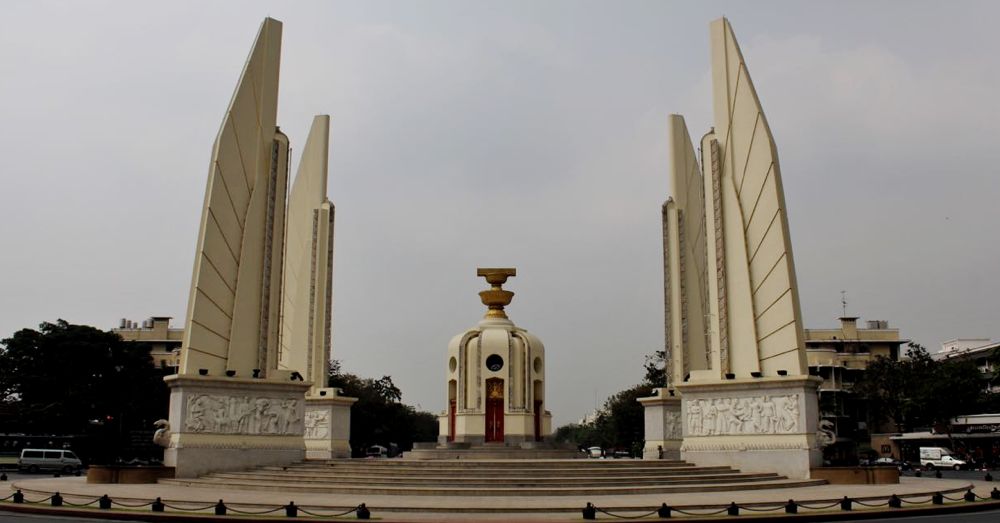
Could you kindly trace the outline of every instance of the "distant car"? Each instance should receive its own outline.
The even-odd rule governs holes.
[[[925,469],[932,470],[938,468],[947,468],[958,470],[967,467],[967,462],[957,458],[952,455],[949,449],[942,447],[920,447],[920,463]]]
[[[877,459],[872,463],[873,465],[890,466],[900,466],[900,461],[890,457],[883,457]]]
[[[388,456],[388,450],[386,447],[379,445],[374,445],[367,448],[366,455],[368,457],[383,458]]]
[[[624,458],[631,458],[631,456],[629,452],[624,450],[615,450],[613,453],[613,458],[617,459]]]
[[[593,446],[595,447],[590,447],[586,450],[588,457],[593,458],[604,458],[604,452],[602,448],[597,446]]]

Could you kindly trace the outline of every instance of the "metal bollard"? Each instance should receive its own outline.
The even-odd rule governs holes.
[[[845,496],[840,503],[841,507],[841,510],[846,511],[851,511],[852,509],[852,500],[846,496]]]
[[[739,507],[735,502],[731,502],[731,503],[727,510],[727,514],[730,516],[739,516]]]
[[[582,515],[583,519],[588,520],[592,520],[596,519],[596,509],[589,501],[586,506],[582,510]]]
[[[164,512],[165,506],[162,501],[160,497],[158,497],[151,503],[151,508],[152,512]]]
[[[24,496],[21,490],[19,489],[18,489],[13,496],[13,502],[16,504],[20,504],[24,503]]]
[[[63,499],[59,492],[57,492],[51,496],[51,506],[56,507],[60,507],[63,503]]]
[[[943,505],[944,501],[943,495],[939,492],[935,493],[932,497],[932,504],[937,505]]]
[[[657,509],[657,513],[658,517],[663,518],[671,518],[671,508],[663,502],[661,505],[662,506]]]
[[[972,502],[976,501],[976,497],[972,489],[967,490],[967,491],[964,496],[964,500],[967,502]]]
[[[110,497],[106,494],[99,499],[99,508],[107,510],[111,508],[112,501]]]
[[[298,509],[294,503],[294,501],[290,501],[290,503],[284,507],[285,509],[286,517],[297,517]]]
[[[935,473],[935,478],[940,479],[942,478],[942,473],[940,470],[936,470]]]
[[[894,494],[888,499],[888,506],[891,508],[895,508],[897,509],[902,507],[902,503],[900,498]]]
[[[6,473],[0,473],[0,481],[7,481],[8,479],[8,475],[7,477]]]
[[[370,519],[370,510],[366,507],[365,503],[361,503],[356,510],[356,515],[357,519],[362,520],[366,520]]]
[[[227,508],[221,498],[215,506],[215,515],[222,516],[227,514]]]
[[[916,470],[914,473],[914,476],[917,477],[922,477],[922,473],[920,470]]]
[[[991,473],[987,472],[983,479],[988,482],[994,481],[993,480],[993,475],[992,477]],[[0,479],[3,479],[1,476]]]
[[[797,506],[796,502],[792,499],[789,499],[787,504],[785,506],[785,513],[792,514],[796,514],[797,512]]]
[[[991,499],[996,500],[1000,500],[1000,490],[998,490],[995,486],[994,488],[990,494]]]

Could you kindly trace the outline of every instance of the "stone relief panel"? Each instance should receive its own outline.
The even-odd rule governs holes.
[[[187,399],[187,414],[185,422],[185,431],[200,433],[267,435],[297,435],[302,433],[299,401],[295,399],[265,398],[252,398],[245,396],[236,396],[205,394],[194,394]]]
[[[664,440],[678,439],[682,439],[682,416],[680,411],[676,410],[664,412]]]
[[[799,394],[770,395],[736,398],[704,398],[685,400],[687,431],[688,436],[713,436],[724,435],[789,434],[799,432]]]
[[[305,413],[305,431],[304,435],[306,439],[324,439],[329,438],[330,432],[330,412],[326,410],[312,410]]]

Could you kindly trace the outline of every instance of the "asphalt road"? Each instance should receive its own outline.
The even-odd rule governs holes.
[[[7,482],[17,481],[18,480],[35,479],[44,478],[53,476],[52,473],[37,473],[35,474],[21,473],[13,471],[2,471],[2,473],[7,475],[8,479]]]
[[[953,514],[943,514],[939,515],[898,518],[870,519],[864,521],[873,522],[953,522],[960,521],[964,523],[968,522],[973,523],[994,523],[1000,519],[1000,511],[987,511],[985,512],[980,512]]]
[[[930,516],[907,517],[899,518],[871,519],[863,520],[869,522],[887,522],[904,523],[908,522],[921,523],[939,523],[960,521],[964,523],[994,523],[1000,520],[1000,511],[988,511],[984,512],[953,514],[945,514]],[[102,519],[28,515],[7,512],[0,510],[0,523],[83,523],[99,521],[112,521]],[[131,523],[140,523],[135,520]],[[114,520],[120,522],[124,520]]]
[[[5,523],[63,523],[78,522],[82,523],[100,521],[113,521],[108,520],[89,518],[63,517],[57,516],[33,515],[7,512],[0,510],[0,522]],[[114,520],[120,522],[129,523],[129,520]],[[134,521],[131,523],[140,523]]]

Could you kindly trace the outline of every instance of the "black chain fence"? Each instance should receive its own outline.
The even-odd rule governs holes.
[[[284,517],[296,517],[301,513],[316,518],[341,518],[353,513],[357,519],[366,520],[370,519],[371,513],[364,502],[343,511],[315,508],[308,510],[297,505],[293,501],[286,505],[269,508],[247,510],[235,508],[241,504],[227,505],[221,498],[217,503],[197,504],[188,503],[178,504],[165,504],[159,496],[154,500],[136,503],[117,502],[106,494],[86,501],[76,503],[68,501],[58,492],[40,499],[30,499],[19,489],[15,492],[0,499],[0,506],[5,503],[15,504],[38,505],[48,504],[54,507],[88,508],[95,505],[102,510],[112,510],[116,508],[127,509],[131,511],[149,506],[153,512],[163,512],[167,509],[174,513],[185,514],[203,513],[213,508],[216,516],[224,516],[230,513],[238,515],[261,517],[284,511]],[[73,495],[73,497],[87,499],[85,496]]]
[[[799,508],[816,511],[831,509],[839,505],[842,511],[850,511],[857,505],[868,508],[878,508],[885,507],[899,509],[905,503],[909,505],[927,504],[942,505],[944,501],[969,503],[986,500],[1000,502],[1000,490],[994,488],[988,496],[980,496],[970,488],[960,497],[947,496],[939,492],[932,495],[920,494],[898,496],[894,494],[884,498],[872,498],[854,499],[846,496],[840,500],[829,502],[800,503],[791,499],[786,503],[756,503],[691,506],[684,508],[672,507],[664,503],[648,512],[637,514],[632,511],[616,513],[588,502],[582,510],[583,519],[590,520],[596,519],[598,513],[618,519],[670,518],[673,513],[689,516],[716,516],[724,513],[730,516],[739,516],[741,511],[759,513],[783,511],[790,514],[798,513]],[[174,513],[193,514],[213,510],[215,515],[224,516],[230,513],[244,516],[266,517],[284,510],[284,517],[297,517],[300,513],[316,518],[341,518],[353,513],[357,519],[369,520],[372,514],[364,503],[340,512],[334,509],[302,508],[292,501],[285,505],[255,509],[236,509],[246,504],[226,505],[222,498],[216,503],[199,504],[194,503],[166,504],[158,497],[154,500],[136,503],[117,502],[107,495],[76,503],[68,501],[58,492],[40,499],[29,499],[19,490],[0,499],[0,503],[41,505],[46,503],[54,507],[88,508],[96,505],[103,510],[111,510],[117,507],[133,511],[148,506],[154,512],[163,512],[167,509]],[[72,495],[78,499],[86,496]]]
[[[893,494],[885,498],[872,498],[856,499],[848,497],[828,503],[823,502],[813,503],[800,503],[790,499],[787,503],[755,503],[739,504],[732,502],[727,505],[706,505],[682,509],[663,504],[659,508],[646,513],[639,514],[620,512],[616,513],[589,503],[582,509],[583,520],[595,520],[598,512],[615,518],[636,520],[653,517],[662,518],[670,518],[674,513],[690,516],[716,516],[724,513],[730,516],[737,516],[743,511],[760,513],[783,511],[788,514],[797,514],[799,508],[818,511],[831,509],[839,505],[842,511],[850,511],[857,505],[868,508],[885,508],[900,509],[904,503],[910,505],[930,504],[942,505],[945,500],[953,502],[1000,501],[1000,490],[994,488],[988,496],[979,496],[970,487],[962,497],[951,497],[938,493],[929,496],[925,494],[899,495]]]

